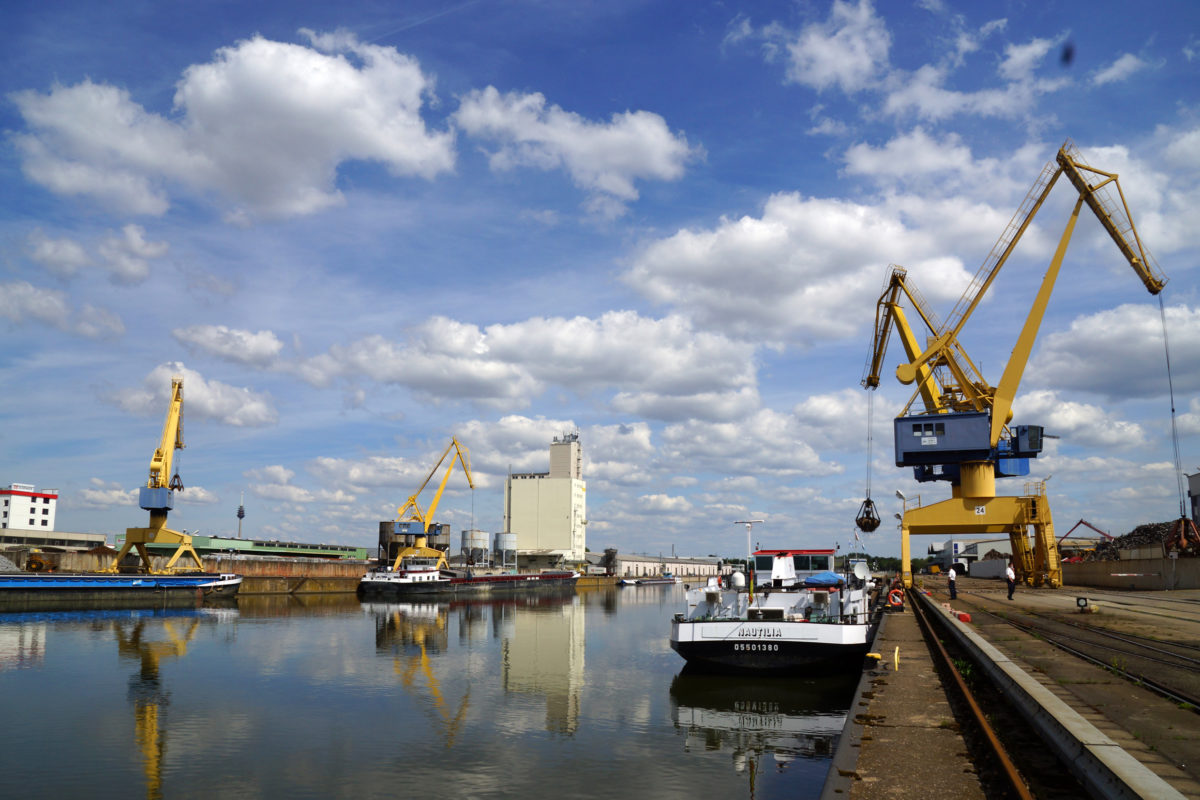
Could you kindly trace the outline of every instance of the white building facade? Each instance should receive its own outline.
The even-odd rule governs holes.
[[[11,528],[44,531],[54,531],[56,508],[58,493],[56,489],[50,490],[36,491],[35,485],[14,483],[8,487],[0,490],[0,528],[7,529]]]
[[[582,453],[578,433],[555,437],[550,447],[550,471],[546,473],[515,473],[508,476],[505,486],[504,503],[504,532],[515,534],[518,559],[522,566],[550,566],[575,564],[584,561],[586,549],[586,484],[582,477]]]

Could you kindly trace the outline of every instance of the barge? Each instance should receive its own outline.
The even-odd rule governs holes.
[[[393,565],[380,567],[367,572],[359,583],[358,594],[366,596],[403,597],[422,595],[459,595],[463,596],[553,590],[574,590],[579,574],[570,570],[523,573],[515,571],[477,574],[472,571],[453,570],[448,567],[444,552],[426,545],[422,536],[415,546],[404,548],[398,555]]]
[[[192,605],[199,599],[234,598],[242,584],[242,575],[228,573],[133,574],[0,572],[0,607],[25,607],[32,603],[118,602],[123,604],[147,601],[165,605]]]
[[[509,572],[496,574],[465,574],[455,570],[443,569],[428,570],[417,567],[409,567],[398,570],[380,569],[367,572],[359,583],[358,591],[361,595],[370,596],[405,597],[421,595],[477,595],[552,590],[573,590],[580,575],[572,571],[551,571],[532,573]]]
[[[687,589],[685,611],[675,614],[671,624],[670,645],[695,670],[798,675],[862,663],[878,624],[879,613],[872,602],[874,588],[865,565],[857,565],[855,575],[839,576],[826,568],[832,566],[833,551],[801,551],[781,550],[756,552],[756,576],[764,574],[763,563],[771,565],[760,584],[755,576],[748,587],[742,573],[735,573],[725,587],[714,577],[705,585]]]

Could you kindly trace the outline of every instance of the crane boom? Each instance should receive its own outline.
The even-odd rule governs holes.
[[[411,508],[413,513],[409,520],[423,523],[423,531],[427,532],[454,467],[456,461],[461,464],[470,488],[475,489],[470,468],[469,451],[453,436],[451,441],[415,493],[408,498],[405,504],[398,509],[397,520],[403,520],[405,512]],[[440,483],[433,500],[426,512],[422,513],[417,499],[453,450],[455,452]]]
[[[174,458],[174,451],[185,447],[183,436],[183,379],[177,376],[172,378],[171,396],[159,446],[154,452],[150,463],[149,476],[146,487],[151,489],[182,488],[169,485],[178,482],[178,475],[168,481],[167,476],[170,476]]]
[[[990,406],[992,390],[976,366],[958,343],[954,342],[952,346],[941,352],[935,360],[923,360],[917,368],[917,391],[901,413],[906,414],[918,395],[922,398],[926,413],[944,413],[952,411],[984,411]],[[909,362],[915,362],[922,353],[921,342],[909,323],[901,299],[906,298],[931,336],[942,327],[904,268],[891,264],[888,280],[877,304],[873,345],[861,384],[868,389],[877,388],[888,343],[893,329],[898,333]]]
[[[1151,294],[1156,295],[1161,292],[1167,280],[1158,269],[1151,255],[1145,251],[1131,218],[1116,174],[1103,171],[1084,164],[1078,151],[1069,140],[1060,149],[1056,157],[1059,167],[1094,213]],[[1105,190],[1109,184],[1115,185],[1120,201],[1120,209]],[[1101,176],[1105,179],[1095,185],[1089,184],[1084,171]]]
[[[1061,175],[1065,175],[1079,194],[1079,202],[1088,204],[1151,294],[1158,294],[1167,283],[1152,258],[1145,250],[1130,215],[1116,174],[1099,170],[1086,164],[1072,142],[1068,140],[1060,148],[1054,160],[1047,163],[942,327],[933,329],[934,338],[920,355],[897,368],[897,377],[902,383],[910,384],[915,380],[922,365],[943,355],[949,349],[958,347],[958,335],[1042,206]],[[1044,311],[1044,304],[1039,314],[1036,304],[1025,324],[1033,326],[1028,344],[1031,348]],[[1077,218],[1078,209],[1060,243],[1060,252],[1055,255],[1059,265]],[[1011,401],[1009,397],[1003,414],[1005,418],[993,429],[995,440],[1006,421]],[[1119,207],[1107,190],[1110,185],[1115,187],[1120,201]],[[1096,184],[1089,183],[1086,173],[1102,177]],[[1010,379],[1019,383],[1020,374],[1010,374]],[[1009,366],[1019,359],[1015,350]],[[1029,353],[1024,352],[1021,358],[1027,360]]]

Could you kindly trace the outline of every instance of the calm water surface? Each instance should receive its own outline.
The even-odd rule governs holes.
[[[683,674],[683,661],[668,647],[669,617],[683,605],[683,586],[617,588],[499,602],[361,603],[351,596],[308,598],[240,598],[235,607],[192,610],[0,613],[0,694],[6,722],[0,729],[0,797],[152,798],[605,797],[805,798],[819,795],[858,675],[818,680],[744,680]]]

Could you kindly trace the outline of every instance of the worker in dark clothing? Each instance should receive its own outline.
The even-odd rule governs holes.
[[[956,593],[956,571],[952,565],[948,572],[948,584],[950,600],[955,600],[957,596]]]

